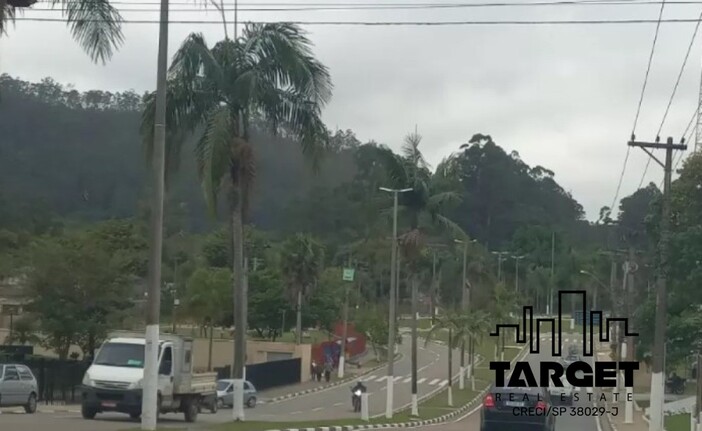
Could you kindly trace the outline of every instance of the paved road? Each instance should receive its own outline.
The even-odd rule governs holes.
[[[350,384],[272,404],[262,404],[253,409],[245,409],[247,420],[293,421],[297,420],[334,419],[359,416],[353,413],[350,404]],[[126,415],[116,414],[99,414],[95,420],[83,420],[77,408],[75,410],[63,413],[39,413],[32,415],[8,413],[8,408],[0,416],[0,430],[7,431],[45,430],[58,431],[114,431],[140,427],[139,423],[131,420]],[[431,344],[425,349],[422,342],[418,348],[419,378],[418,392],[420,396],[444,386],[447,382],[446,367],[448,351],[445,346]],[[411,402],[410,379],[411,366],[409,337],[404,337],[404,342],[399,349],[403,356],[395,365],[395,406],[398,408]],[[167,427],[198,430],[214,423],[223,423],[231,420],[231,409],[224,409],[215,414],[203,413],[199,416],[196,424],[188,424],[183,421],[182,414],[164,414],[159,423]],[[363,379],[369,390],[370,398],[371,415],[383,414],[385,410],[385,367]],[[454,363],[459,364],[458,354],[454,353]]]
[[[564,416],[556,418],[556,431],[598,431],[595,418],[591,416]],[[448,424],[427,428],[433,431],[480,431],[480,412],[478,411],[469,416]],[[560,358],[555,358],[551,355],[550,346],[551,345],[550,338],[543,338],[541,341],[541,353],[537,355],[529,355],[528,360],[533,367],[537,366],[540,361],[556,361]],[[591,405],[587,400],[587,395],[581,391],[580,402],[574,403],[574,407],[586,407]],[[571,343],[580,340],[579,336],[568,335],[564,337],[564,347],[567,347]]]
[[[262,405],[253,410],[246,410],[247,419],[272,421],[297,420],[337,419],[347,417],[358,417],[352,412],[350,390],[352,383],[316,393],[273,404]],[[446,365],[449,354],[445,346],[429,344],[425,349],[422,340],[418,348],[418,397],[439,389],[447,384]],[[411,404],[411,373],[410,340],[406,335],[399,349],[403,356],[395,365],[394,402],[396,408]],[[386,367],[362,379],[369,391],[369,407],[371,416],[384,414],[386,402]],[[454,363],[459,364],[458,354],[454,353]]]

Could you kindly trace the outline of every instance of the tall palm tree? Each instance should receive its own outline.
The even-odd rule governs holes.
[[[93,61],[105,63],[111,58],[115,50],[120,47],[123,42],[123,35],[121,27],[123,20],[118,10],[107,0],[50,0],[44,3],[52,8],[59,6],[66,20],[73,37],[89,55]],[[13,23],[18,12],[28,8],[35,4],[38,0],[0,0],[0,36],[6,33],[8,23]]]
[[[512,323],[513,319],[513,314],[517,308],[517,299],[511,291],[502,283],[495,284],[494,297],[491,306],[490,314],[493,324],[503,324]],[[505,338],[504,331],[501,331],[495,351],[495,359],[497,359],[497,353],[499,349],[501,360],[504,360]]]
[[[271,129],[299,142],[304,153],[317,165],[328,135],[321,119],[321,110],[330,98],[332,87],[328,69],[314,58],[309,40],[298,26],[286,23],[247,24],[240,38],[233,40],[226,38],[210,48],[201,34],[194,33],[187,37],[175,55],[169,71],[167,90],[167,127],[168,133],[167,158],[171,163],[166,174],[177,166],[184,138],[195,132],[199,137],[195,151],[199,175],[207,203],[212,213],[216,211],[218,194],[227,193],[232,227],[235,323],[235,348],[234,377],[242,378],[245,356],[245,320],[247,303],[243,287],[244,279],[243,229],[256,170],[253,147],[250,139],[252,127],[266,125]],[[155,108],[155,93],[147,97],[142,126],[148,157],[152,154]]]
[[[425,335],[425,347],[432,340],[438,337],[438,333],[448,332],[448,338],[447,342],[448,352],[448,361],[447,374],[448,382],[448,405],[453,406],[452,378],[453,376],[453,350],[461,344],[461,339],[464,339],[463,331],[467,328],[464,322],[465,316],[455,310],[451,310],[437,318],[436,322]]]
[[[284,242],[281,251],[281,272],[286,282],[287,291],[290,297],[296,301],[296,311],[297,315],[296,326],[296,344],[302,344],[302,309],[303,299],[308,296],[317,281],[322,270],[324,258],[324,250],[322,245],[309,236],[299,233]]]

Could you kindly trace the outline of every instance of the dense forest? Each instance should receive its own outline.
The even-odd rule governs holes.
[[[422,277],[422,294],[441,304],[455,303],[460,295],[462,252],[452,241],[464,234],[478,243],[468,253],[468,272],[478,305],[489,307],[495,297],[495,285],[514,286],[520,296],[544,312],[548,290],[586,288],[602,308],[623,308],[621,292],[610,286],[621,286],[621,265],[631,247],[639,264],[632,293],[638,325],[647,326],[654,308],[648,291],[654,274],[660,192],[656,185],[650,185],[621,200],[616,221],[605,207],[598,222],[586,222],[581,204],[558,184],[555,173],[544,166],[528,166],[516,152],[507,153],[498,143],[498,136],[467,131],[466,142],[433,168],[424,162],[421,136],[398,134],[399,153],[377,142],[360,142],[351,130],[328,131],[327,149],[319,169],[314,170],[294,141],[259,126],[250,136],[257,163],[250,210],[246,222],[246,255],[255,262],[251,280],[249,324],[260,335],[274,336],[283,309],[292,324],[288,286],[294,284],[288,272],[302,264],[289,259],[296,246],[316,251],[310,257],[321,265],[308,263],[317,287],[306,298],[305,322],[330,325],[339,312],[340,268],[352,261],[359,271],[359,286],[353,301],[380,304],[388,289],[392,197],[378,188],[414,184],[415,192],[400,198],[400,230],[404,243],[400,300],[407,301],[410,276]],[[33,84],[3,74],[0,78],[0,276],[10,276],[34,266],[30,291],[49,299],[32,304],[35,313],[51,313],[51,281],[73,269],[66,262],[95,261],[81,277],[115,287],[103,303],[93,304],[100,312],[96,322],[94,308],[83,326],[88,334],[72,334],[76,327],[40,328],[45,332],[55,330],[54,339],[94,343],[111,310],[130,311],[119,299],[146,274],[149,195],[146,155],[139,131],[145,97],[132,92],[78,91],[49,79]],[[176,286],[163,294],[188,297],[192,313],[201,321],[227,323],[232,313],[221,313],[221,303],[230,301],[231,251],[227,211],[210,214],[205,203],[190,139],[168,164],[164,264],[164,281]],[[697,281],[699,221],[701,162],[694,156],[683,164],[680,178],[674,182],[675,252],[671,306],[677,311],[670,328],[690,345],[698,342],[689,330],[697,321],[690,304],[702,304],[698,294],[689,290]],[[409,245],[420,232],[428,246],[417,255]],[[80,299],[90,292],[72,292],[75,307],[80,310]],[[370,323],[371,306],[356,311]],[[645,355],[651,340],[641,336],[641,355]],[[525,256],[520,262],[518,287],[514,256]],[[73,279],[66,277],[65,289],[73,289]],[[166,298],[163,315],[171,313]],[[505,252],[501,261],[492,253]]]

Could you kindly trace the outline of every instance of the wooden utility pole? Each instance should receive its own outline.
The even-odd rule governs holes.
[[[162,261],[165,164],[167,91],[169,0],[161,0],[160,9],[159,39],[157,61],[157,81],[153,151],[153,193],[151,210],[150,245],[148,276],[148,292],[145,321],[145,346],[141,426],[141,430],[156,430],[158,411],[158,363],[161,280],[161,267]]]
[[[664,386],[666,330],[667,322],[667,278],[669,254],[671,201],[670,193],[672,178],[672,159],[674,150],[686,150],[687,146],[683,143],[674,145],[673,140],[670,136],[665,144],[660,143],[658,137],[654,143],[636,141],[634,135],[627,145],[641,148],[645,152],[664,169],[663,204],[660,228],[659,253],[659,264],[656,291],[656,311],[652,368],[651,385],[651,397],[649,431],[664,431]],[[650,152],[655,149],[665,149],[665,158],[663,163]]]

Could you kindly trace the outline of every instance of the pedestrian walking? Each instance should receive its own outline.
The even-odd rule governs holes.
[[[317,370],[318,366],[316,362],[317,361],[312,361],[311,368],[311,375],[312,381],[318,380],[317,378],[318,372]]]
[[[333,369],[331,361],[329,361],[325,364],[324,373],[325,377],[325,381],[328,382],[330,381],[332,370]]]

